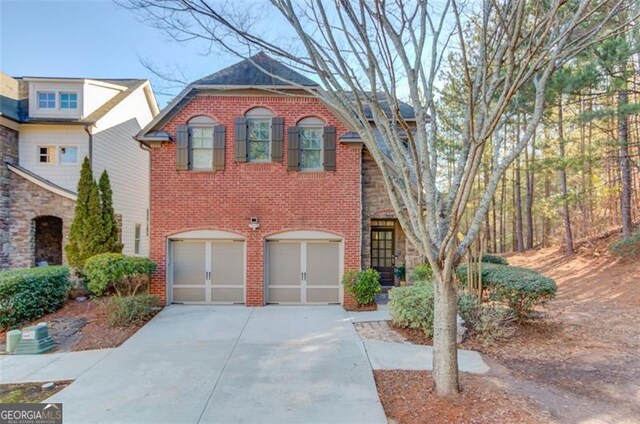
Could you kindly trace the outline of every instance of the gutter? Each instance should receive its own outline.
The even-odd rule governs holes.
[[[90,127],[93,125],[87,124],[89,125],[84,125],[84,129],[87,134],[88,134],[89,150],[89,158],[91,167],[93,168],[93,135],[91,131],[90,132]]]

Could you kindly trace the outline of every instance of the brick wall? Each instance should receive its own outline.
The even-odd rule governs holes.
[[[330,232],[340,236],[344,239],[345,269],[360,268],[361,205],[360,201],[361,149],[338,144],[336,157],[337,165],[335,172],[291,172],[286,169],[287,142],[285,129],[285,158],[282,163],[264,164],[236,163],[234,159],[234,119],[254,107],[265,107],[271,110],[274,116],[285,118],[285,127],[294,126],[302,117],[315,116],[336,127],[338,137],[346,131],[341,122],[317,99],[302,97],[223,97],[203,96],[192,99],[164,128],[174,139],[177,125],[185,124],[194,116],[205,115],[226,126],[225,170],[217,172],[175,171],[175,143],[166,143],[151,150],[151,257],[159,266],[151,281],[150,290],[166,300],[166,241],[168,236],[184,231],[200,229],[223,230],[245,235],[247,244],[246,300],[249,306],[263,305],[264,301],[264,251],[265,237],[280,232],[298,230],[313,230]],[[253,215],[259,218],[262,227],[255,231],[248,229],[249,220]]]
[[[367,151],[363,151],[362,166],[362,202],[363,206],[362,221],[362,269],[371,268],[371,219],[395,219],[396,215],[388,196],[381,172],[373,158]],[[396,265],[405,264],[407,269],[407,277],[410,277],[412,269],[418,264],[423,262],[423,257],[406,237],[398,221],[395,222],[395,252],[397,256]]]
[[[11,129],[0,125],[0,269],[9,267],[10,237],[10,226],[11,222],[10,215],[10,192],[11,172],[4,162],[18,163],[18,135],[17,131]]]

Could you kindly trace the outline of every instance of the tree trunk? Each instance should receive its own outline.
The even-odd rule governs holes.
[[[558,111],[558,124],[559,146],[559,157],[561,164],[559,173],[561,196],[562,194],[562,211],[565,233],[565,250],[568,255],[574,254],[573,240],[570,217],[567,186],[566,165],[564,162],[565,158],[565,148],[562,103],[562,96],[560,96]]]
[[[631,173],[629,154],[628,125],[628,117],[624,108],[628,102],[628,94],[627,90],[623,90],[618,93],[618,129],[620,149],[621,192],[621,207],[622,235],[624,239],[631,237],[632,227],[633,227],[631,213],[631,192],[632,188]]]
[[[525,174],[526,178],[526,189],[525,212],[527,227],[525,249],[532,249],[534,244],[534,237],[533,218],[532,209],[534,189],[534,178],[535,172],[533,164],[535,159],[535,134],[532,140],[532,148],[531,157],[529,157],[527,148],[525,151],[526,170]]]
[[[524,252],[523,222],[521,185],[521,161],[520,156],[518,156],[515,163],[514,180],[514,193],[516,236],[517,252]],[[520,127],[520,115],[518,113],[516,125],[516,142],[520,141],[521,134]]]
[[[451,396],[459,393],[457,350],[457,290],[454,278],[454,271],[444,272],[434,270],[434,326],[433,349],[433,381],[436,392],[439,396]]]

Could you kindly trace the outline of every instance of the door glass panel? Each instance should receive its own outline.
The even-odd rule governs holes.
[[[320,285],[339,285],[339,243],[307,243],[307,286]]]
[[[206,269],[205,252],[205,242],[182,242],[176,241],[172,243],[173,251],[173,284],[176,285],[188,284],[193,285],[205,285],[205,273]]]
[[[211,280],[212,286],[223,285],[231,285],[244,286],[244,243],[236,242],[212,242],[211,245]]]

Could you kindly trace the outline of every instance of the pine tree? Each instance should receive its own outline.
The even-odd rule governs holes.
[[[85,258],[83,254],[84,249],[83,245],[85,241],[85,223],[88,212],[88,206],[91,189],[95,183],[89,159],[85,156],[81,169],[80,178],[78,183],[77,196],[74,217],[70,230],[69,238],[69,242],[65,249],[69,264],[74,268],[81,269]]]
[[[105,238],[103,243],[105,251],[107,252],[122,253],[123,244],[118,241],[119,235],[118,227],[113,206],[112,191],[110,184],[110,180],[106,169],[101,175],[99,182],[99,187],[102,211],[102,225]]]

